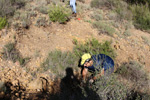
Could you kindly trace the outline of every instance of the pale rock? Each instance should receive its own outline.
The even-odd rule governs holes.
[[[28,84],[28,88],[31,89],[42,89],[42,81],[39,79],[37,79],[33,81]]]
[[[12,83],[14,86],[18,85],[18,81],[17,80],[13,80],[15,81],[12,81]]]

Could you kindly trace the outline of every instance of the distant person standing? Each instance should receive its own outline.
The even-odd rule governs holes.
[[[70,0],[70,5],[72,8],[73,13],[72,13],[75,18],[77,16],[76,11],[76,0]]]

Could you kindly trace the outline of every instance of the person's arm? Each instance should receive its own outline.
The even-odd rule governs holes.
[[[98,76],[99,77],[100,77],[104,75],[104,68],[102,68],[101,73],[100,73],[92,78],[94,80],[96,80]]]
[[[83,68],[81,72],[82,78],[84,82],[88,73],[88,69],[87,68]]]

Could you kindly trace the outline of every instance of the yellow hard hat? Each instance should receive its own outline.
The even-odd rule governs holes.
[[[82,55],[81,60],[81,65],[83,65],[84,64],[86,60],[91,58],[91,55],[88,53],[86,53]]]

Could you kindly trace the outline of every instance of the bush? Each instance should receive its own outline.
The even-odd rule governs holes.
[[[57,76],[63,77],[65,74],[65,70],[67,67],[76,68],[78,67],[76,67],[78,64],[78,59],[73,53],[69,52],[64,52],[64,53],[58,50],[52,52],[50,52],[45,62],[41,65],[42,71],[46,71],[50,69],[50,71],[51,71]]]
[[[101,8],[99,7],[103,8],[106,7],[115,11],[117,14],[118,19],[116,20],[123,20],[121,19],[131,20],[132,18],[132,14],[130,10],[129,11],[127,3],[121,0],[93,0],[91,3],[91,7],[97,8]]]
[[[135,27],[143,30],[147,30],[150,29],[150,11],[148,6],[146,5],[133,5],[129,8],[131,8],[133,15],[133,19]]]
[[[143,5],[147,4],[150,5],[150,1],[148,0],[124,0],[128,2],[128,3],[135,4],[145,4]]]
[[[24,0],[0,0],[0,16],[4,17],[5,16],[9,16],[14,14],[15,10],[16,9],[20,8],[25,5],[25,4]]]
[[[22,13],[18,12],[17,11],[14,15],[14,19],[19,20],[19,22],[15,22],[15,20],[12,25],[14,26],[15,30],[18,28],[22,28],[29,29],[30,25],[31,25],[31,21],[30,20],[31,14],[27,12]]]
[[[116,55],[113,49],[112,49],[110,44],[112,43],[109,41],[103,42],[105,43],[99,43],[96,39],[92,38],[94,39],[88,41],[84,44],[77,44],[74,48],[74,53],[79,57],[80,57],[85,53],[89,53],[93,55],[97,54],[101,54],[99,53],[104,54],[105,54],[113,58],[115,58]]]
[[[6,18],[4,18],[0,17],[0,30],[6,26],[7,25],[7,21]]]
[[[91,18],[96,20],[97,21],[103,20],[103,15],[99,13],[94,13],[96,14],[91,15]]]
[[[19,57],[19,53],[15,48],[15,44],[13,43],[9,43],[7,44],[6,44],[3,50],[3,54],[2,52],[3,56],[3,58],[11,60],[14,62],[16,62]]]
[[[93,26],[99,30],[101,34],[102,33],[106,33],[108,35],[113,36],[113,34],[117,32],[116,31],[114,28],[107,24],[101,21],[96,21],[98,22],[94,22],[93,25]]]
[[[15,45],[16,47],[15,43],[9,43],[5,45],[3,49],[2,56],[3,59],[7,59],[13,61],[15,63],[17,61],[19,61],[20,65],[25,65],[25,64],[29,59],[30,58],[25,58],[21,57],[20,52],[16,49]]]
[[[25,6],[25,0],[10,0],[12,5],[17,7],[15,8],[18,9],[24,6]]]
[[[48,8],[46,7],[42,7],[38,10],[43,14],[48,14]]]
[[[133,15],[132,14],[132,13],[129,9],[129,7],[127,3],[122,1],[121,1],[119,2],[117,3],[119,4],[116,3],[114,10],[118,15],[117,14],[118,19],[116,20],[120,19],[119,20],[125,19],[126,20],[130,20],[128,21],[132,20]]]
[[[49,7],[47,6],[40,6],[36,8],[38,12],[42,13],[43,14],[48,14],[48,11]]]
[[[117,76],[113,74],[109,76],[105,76],[100,78],[96,81],[95,82],[92,86],[93,90],[96,91],[96,92],[99,96],[101,99],[102,100],[128,100],[126,99],[129,93],[128,91],[128,87],[119,81],[117,80]]]
[[[119,69],[117,69],[116,73],[120,74],[121,76],[125,78],[129,81],[133,82],[133,88],[138,90],[141,91],[144,89],[144,91],[146,91],[148,84],[148,76],[142,65],[141,65],[135,61],[131,61],[131,62],[123,64],[122,65]]]
[[[62,6],[58,6],[55,5],[51,6],[51,7],[49,11],[49,17],[51,21],[55,22],[64,23],[68,21],[69,19],[69,17],[70,13],[68,9]]]
[[[13,14],[15,10],[15,9],[12,5],[10,0],[0,0],[0,16],[4,17],[5,16],[9,15],[13,15]]]
[[[37,27],[43,26],[43,27],[47,26],[47,21],[45,17],[39,17],[36,22],[35,26],[39,26]]]
[[[91,7],[98,8],[103,7],[107,7],[111,9],[114,7],[116,7],[119,3],[121,1],[117,0],[92,0],[91,3]]]
[[[146,99],[150,98],[150,95],[148,95],[148,89],[149,79],[147,74],[144,70],[140,64],[134,61],[131,61],[131,62],[123,64],[114,74],[108,75],[103,76],[105,77],[100,77],[92,86],[93,90],[96,91],[96,92],[102,100],[148,100]],[[125,78],[130,82],[130,85],[129,84],[125,83],[124,84],[118,80],[119,78],[120,77],[116,74],[120,74],[123,78]],[[131,84],[133,85],[131,86],[130,86]],[[125,82],[124,80],[123,82]],[[132,81],[133,83],[131,83]],[[128,85],[125,85],[126,84]]]
[[[100,0],[93,0],[91,3],[91,7],[99,8],[100,6]]]

